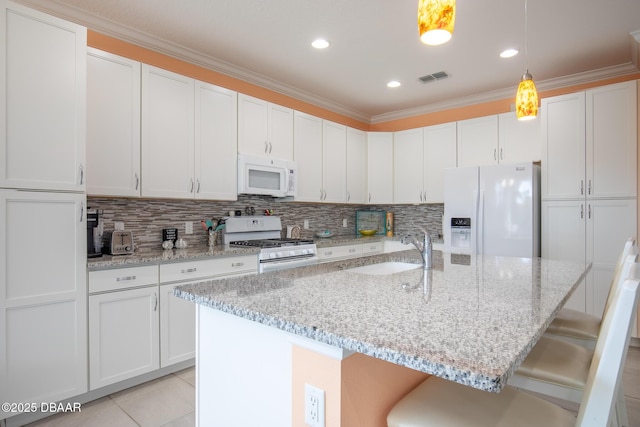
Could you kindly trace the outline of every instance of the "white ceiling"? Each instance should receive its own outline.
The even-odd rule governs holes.
[[[24,3],[87,26],[97,31],[187,60],[361,120],[371,123],[495,99],[503,99],[513,95],[525,68],[524,0],[458,0],[455,31],[451,41],[441,46],[426,46],[418,40],[416,16],[417,0],[19,0]],[[640,0],[528,0],[528,66],[540,91],[636,72],[640,46]],[[426,84],[420,82],[417,77],[445,70],[450,78]],[[321,36],[332,42],[328,49],[321,51],[311,48],[310,42]],[[509,46],[519,49],[521,53],[512,59],[500,59],[498,53]],[[401,87],[389,90],[385,83],[393,79],[403,82]]]

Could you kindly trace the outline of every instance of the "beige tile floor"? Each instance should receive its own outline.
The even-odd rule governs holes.
[[[55,415],[28,425],[28,427],[126,427],[130,426],[157,427],[189,427],[195,425],[195,370],[191,368],[167,376],[111,395],[83,405],[80,413]],[[630,347],[623,377],[630,427],[640,427],[640,347]]]

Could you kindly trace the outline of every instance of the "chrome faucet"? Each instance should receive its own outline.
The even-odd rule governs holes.
[[[421,229],[424,235],[422,243],[413,236],[408,235],[402,238],[401,241],[404,244],[413,244],[420,253],[423,261],[423,267],[426,271],[432,268],[432,241],[428,233],[425,229],[421,227]]]

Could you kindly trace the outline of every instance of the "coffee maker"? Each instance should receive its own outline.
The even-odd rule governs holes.
[[[89,258],[102,257],[102,225],[99,220],[99,211],[89,208],[87,211],[87,257]]]

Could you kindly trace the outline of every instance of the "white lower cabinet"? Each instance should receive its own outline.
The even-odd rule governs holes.
[[[193,302],[179,298],[172,294],[175,284],[160,285],[160,366],[164,368],[173,364],[191,359],[195,357],[195,322],[196,306]]]
[[[87,330],[86,245],[85,194],[33,192],[0,189],[0,402],[55,402],[87,392]],[[37,248],[50,246],[56,250],[47,250],[44,255]],[[0,412],[0,419],[13,414]]]
[[[318,258],[320,263],[352,258],[367,256],[383,253],[384,245],[384,241],[374,241],[374,242],[335,246],[317,248],[317,252]]]
[[[92,390],[158,369],[160,365],[159,338],[159,298],[157,286],[152,286],[89,296],[90,372],[90,389]]]

